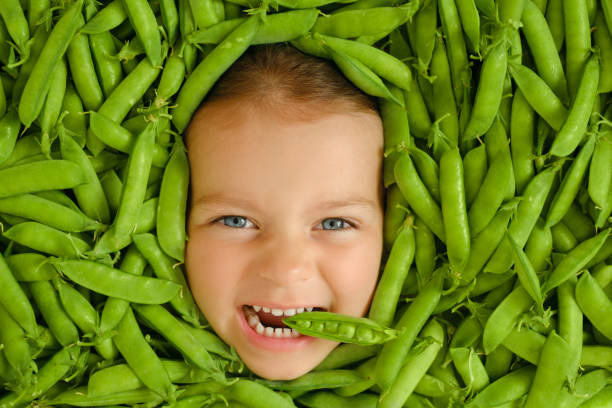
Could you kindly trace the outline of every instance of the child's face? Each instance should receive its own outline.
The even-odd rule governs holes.
[[[308,122],[282,122],[272,113],[250,113],[234,104],[222,102],[202,108],[193,119],[187,139],[191,169],[191,205],[189,214],[186,259],[187,275],[195,300],[217,334],[227,343],[233,346],[252,372],[269,379],[292,379],[310,371],[339,343],[291,333],[289,329],[273,331],[282,317],[273,317],[280,311],[290,314],[312,307],[332,312],[358,316],[365,315],[376,284],[381,260],[383,215],[381,178],[383,137],[381,119],[375,114],[338,114],[322,116]],[[252,305],[271,309],[265,316],[257,317]]]

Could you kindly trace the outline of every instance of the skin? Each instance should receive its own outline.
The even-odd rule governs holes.
[[[361,113],[338,109],[336,113],[326,113],[276,100],[271,106],[282,106],[282,110],[260,109],[261,103],[251,103],[247,100],[224,100],[207,104],[196,113],[187,132],[187,145],[192,177],[185,262],[189,283],[196,302],[217,334],[236,350],[247,366],[256,374],[272,380],[287,380],[299,377],[318,365],[338,343],[327,340],[304,336],[292,341],[261,342],[270,338],[255,334],[244,322],[243,305],[256,305],[273,308],[320,307],[327,311],[362,317],[367,311],[378,277],[382,252],[383,202],[382,176],[383,132],[381,118],[375,113]],[[364,199],[364,203],[325,208],[326,202],[358,199]],[[300,115],[286,114],[296,108]]]

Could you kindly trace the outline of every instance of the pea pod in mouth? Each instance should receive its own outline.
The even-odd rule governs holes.
[[[306,335],[340,342],[367,345],[380,344],[393,339],[397,337],[398,331],[381,325],[370,319],[363,317],[358,317],[330,312],[317,311],[301,313],[290,317],[284,318],[283,321],[286,325],[300,333]]]

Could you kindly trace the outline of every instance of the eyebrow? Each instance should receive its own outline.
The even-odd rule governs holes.
[[[239,207],[247,209],[257,208],[256,204],[250,200],[238,197],[229,197],[216,193],[214,194],[209,194],[199,197],[194,203],[194,207],[201,205],[222,206],[226,205]],[[376,208],[378,204],[373,200],[359,196],[348,199],[338,200],[328,200],[320,203],[313,209],[322,210],[329,210],[341,208],[355,207],[370,208]]]

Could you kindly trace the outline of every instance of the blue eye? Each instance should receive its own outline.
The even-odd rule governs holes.
[[[241,228],[245,227],[248,221],[245,217],[239,216],[226,216],[219,218],[219,220],[223,220],[223,224],[226,226],[234,228]]]
[[[323,229],[328,230],[337,230],[349,228],[351,225],[344,220],[340,218],[329,218],[322,221],[322,223]]]

